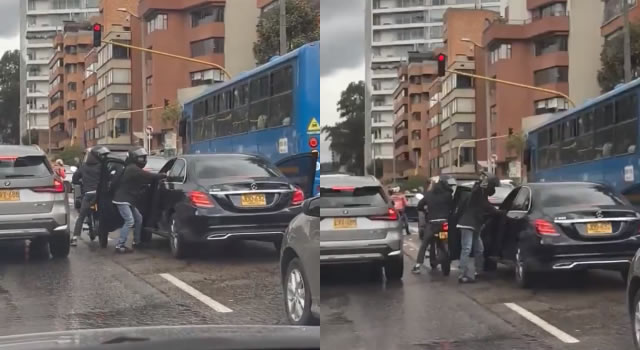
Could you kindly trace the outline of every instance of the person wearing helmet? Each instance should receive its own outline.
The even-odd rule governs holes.
[[[423,265],[427,247],[433,244],[433,233],[439,231],[443,223],[448,221],[453,205],[453,191],[452,184],[456,183],[454,178],[447,176],[440,176],[439,181],[431,187],[431,189],[424,193],[423,197],[419,202],[417,206],[418,211],[426,213],[423,239],[420,247],[418,253],[416,265],[412,269],[412,273],[420,273]],[[438,265],[432,260],[432,268]],[[434,258],[434,254],[430,254],[430,258]]]
[[[482,172],[479,180],[474,184],[469,197],[461,206],[462,210],[459,216],[457,227],[460,231],[461,248],[460,255],[460,264],[461,274],[459,278],[459,283],[474,283],[477,275],[477,269],[482,266],[482,260],[484,252],[483,243],[480,236],[481,229],[488,217],[501,212],[489,203],[488,197],[495,193],[495,188],[500,186],[500,181],[494,174]],[[471,256],[472,250],[475,261],[471,261]]]
[[[130,229],[134,228],[134,234],[133,247],[136,248],[141,242],[142,216],[136,206],[139,199],[140,192],[145,185],[150,185],[153,181],[166,178],[166,174],[153,174],[143,170],[147,163],[147,153],[144,148],[140,147],[127,152],[129,153],[125,162],[126,165],[120,176],[115,188],[115,193],[113,199],[113,203],[117,206],[118,210],[124,221],[124,223],[120,231],[120,237],[116,247],[116,252],[123,253],[129,250],[125,245],[127,241]]]
[[[81,206],[79,212],[75,225],[73,235],[71,239],[71,246],[77,246],[77,240],[81,233],[83,224],[91,211],[91,207],[96,204],[97,198],[97,189],[99,184],[102,165],[110,153],[109,149],[103,146],[97,146],[92,148],[87,156],[87,159],[72,176],[72,184],[81,184],[82,198]]]

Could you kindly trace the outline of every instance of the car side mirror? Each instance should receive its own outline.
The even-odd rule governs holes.
[[[309,216],[316,217],[320,217],[320,212],[319,197],[315,197],[304,202],[303,206],[303,210],[304,214]]]

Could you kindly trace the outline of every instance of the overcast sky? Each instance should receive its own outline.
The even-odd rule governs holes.
[[[19,30],[20,22],[19,5],[21,0],[0,0],[0,7],[3,11],[0,11],[0,56],[7,50],[19,49]]]
[[[334,125],[339,119],[336,105],[341,93],[351,82],[365,79],[364,60],[364,36],[365,2],[370,0],[321,0],[321,19],[320,23],[321,39],[321,125]],[[330,153],[328,149],[328,142],[324,142],[323,136],[321,152],[321,161],[330,161]]]

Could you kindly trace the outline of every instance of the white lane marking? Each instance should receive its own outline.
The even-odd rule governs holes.
[[[557,338],[561,341],[565,343],[578,343],[579,340],[564,332],[532,313],[518,305],[514,303],[505,303],[505,307],[506,306],[523,317],[536,325]]]
[[[221,313],[227,313],[232,312],[232,310],[214,300],[182,281],[172,275],[168,273],[163,273],[159,275],[168,281],[188,294],[197,299],[214,310]]]

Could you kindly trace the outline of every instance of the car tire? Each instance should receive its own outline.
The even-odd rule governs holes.
[[[523,256],[522,248],[518,247],[515,258],[515,275],[516,283],[522,288],[530,288],[533,283],[534,275],[531,271]]]
[[[281,251],[282,245],[282,239],[279,239],[273,242],[276,252],[277,252],[279,256]]]
[[[55,235],[50,237],[49,242],[49,249],[51,254],[53,258],[60,259],[68,257],[70,250],[70,234],[63,234],[61,235]]]
[[[636,350],[640,350],[640,290],[637,290],[633,298],[633,314],[631,318],[631,323],[633,338],[634,347]]]
[[[170,220],[170,225],[169,240],[171,252],[173,257],[177,259],[183,259],[187,257],[189,248],[182,235],[177,230],[177,224],[175,218],[175,214],[172,214]]]
[[[285,310],[289,324],[300,326],[305,325],[315,325],[317,322],[311,312],[311,308],[312,296],[310,290],[310,286],[305,272],[298,258],[294,258],[288,263],[283,285],[284,294]]]
[[[398,281],[402,279],[404,270],[404,260],[402,256],[396,257],[390,259],[386,261],[384,268],[386,277],[388,281]]]
[[[627,284],[629,275],[629,268],[625,268],[621,270],[620,271],[621,277],[625,284]]]

